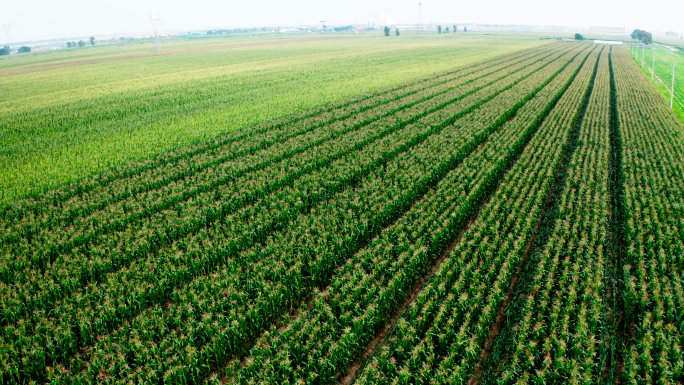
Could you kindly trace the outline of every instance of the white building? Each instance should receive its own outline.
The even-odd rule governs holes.
[[[594,43],[596,44],[600,44],[619,45],[623,45],[623,42],[621,41],[616,41],[598,40],[594,40]]]

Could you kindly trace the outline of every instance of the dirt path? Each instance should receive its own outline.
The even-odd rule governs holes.
[[[384,342],[398,320],[408,307],[415,301],[417,297],[423,289],[425,283],[431,276],[435,274],[442,264],[455,248],[467,230],[475,221],[485,203],[483,203],[478,210],[474,212],[463,226],[456,237],[452,241],[446,249],[442,252],[438,258],[431,262],[428,268],[415,283],[409,295],[404,301],[399,308],[395,310],[390,320],[369,344],[364,352],[353,364],[344,376],[340,381],[341,385],[350,385],[354,380],[359,370],[363,368],[367,361]],[[490,193],[485,201],[486,203],[492,195]]]
[[[278,45],[294,43],[343,39],[348,39],[348,37],[327,37],[323,38],[310,38],[270,41],[246,43],[234,44],[227,44],[212,46],[182,49],[160,52],[149,52],[111,56],[97,58],[77,60],[69,62],[44,65],[26,68],[21,68],[10,70],[0,72],[0,77],[11,76],[21,74],[68,67],[111,62],[133,59],[158,56],[197,52],[231,49],[261,46]]]

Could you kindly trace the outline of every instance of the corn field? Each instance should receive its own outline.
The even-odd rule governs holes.
[[[0,206],[0,383],[92,384],[97,383],[212,384],[546,384],[567,383],[684,384],[684,288],[684,128],[624,47],[561,41],[527,49],[268,121],[38,193]]]

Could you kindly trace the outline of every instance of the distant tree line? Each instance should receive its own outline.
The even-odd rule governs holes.
[[[207,30],[207,35],[224,35],[231,34],[248,33],[252,33],[260,31],[269,31],[275,28],[267,27],[261,28],[249,28],[227,29],[219,29]]]
[[[9,46],[4,46],[4,47],[0,49],[0,56],[10,55],[11,50]],[[31,52],[31,47],[27,46],[21,46],[17,51],[17,53],[27,53]]]
[[[451,30],[454,34],[455,33],[459,30],[458,29],[457,25],[452,25],[453,29]],[[441,25],[437,25],[438,33],[442,33],[443,29]],[[449,33],[450,31],[450,30],[449,26],[446,26],[444,30],[445,33]],[[467,27],[464,27],[464,32],[467,32]]]
[[[78,46],[80,48],[84,47],[87,43],[85,41],[81,40],[77,42],[74,41],[66,43],[67,48],[74,48]],[[95,45],[94,37],[90,37],[90,43],[91,45]]]
[[[667,31],[669,32],[666,32],[666,36],[669,37],[676,38],[678,35],[680,38],[680,40],[684,40],[684,36],[676,32],[671,31]]]
[[[652,34],[649,32],[637,29],[636,29],[632,32],[631,36],[633,40],[634,39],[641,41],[646,44],[651,44],[652,42]]]
[[[447,25],[444,29],[442,25],[438,25],[437,28],[439,34],[444,33],[442,32],[449,33],[451,28]],[[383,31],[385,36],[390,36],[391,32],[391,30],[389,26],[384,26]],[[453,29],[451,31],[455,33],[456,33],[458,29],[457,25],[453,25]],[[400,31],[397,27],[394,33],[398,36],[400,35]],[[464,27],[462,31],[467,32],[467,27]]]
[[[390,36],[391,30],[389,26],[385,26],[383,29],[385,37],[386,36]],[[395,34],[396,36],[400,36],[400,32],[399,28],[396,28],[395,30]]]

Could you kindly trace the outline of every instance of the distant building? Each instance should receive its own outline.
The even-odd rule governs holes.
[[[539,29],[546,31],[559,32],[567,31],[570,29],[566,26],[548,25],[544,25],[546,26],[541,26]]]
[[[208,33],[209,32],[205,30],[203,31],[192,31],[185,33],[179,33],[178,35],[179,37],[198,36],[206,36]]]
[[[340,27],[336,27],[333,29],[337,32],[350,31],[354,31],[355,29],[354,27],[350,25],[351,26]]]
[[[137,40],[153,38],[156,35],[152,34],[130,34],[132,35],[127,35],[115,36],[111,38],[114,40],[124,41],[127,40]],[[159,34],[157,35],[163,38],[174,37],[177,35],[169,33],[165,33],[167,34]]]

